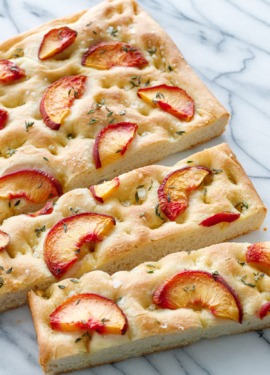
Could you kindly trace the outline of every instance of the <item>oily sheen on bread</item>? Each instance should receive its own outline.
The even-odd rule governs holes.
[[[121,271],[110,276],[102,271],[93,271],[76,280],[68,279],[53,285],[46,291],[30,292],[29,300],[37,335],[40,352],[40,362],[45,372],[54,374],[122,360],[129,357],[187,345],[203,338],[210,338],[270,327],[270,304],[269,299],[270,277],[270,262],[262,272],[260,263],[255,264],[250,261],[254,252],[270,252],[270,242],[252,245],[245,243],[221,243],[197,251],[185,252],[171,254],[156,262],[146,262],[130,271]],[[127,331],[123,334],[101,334],[96,330],[76,329],[72,332],[66,332],[51,327],[52,313],[67,300],[88,293],[93,293],[107,298],[118,305],[127,320]],[[177,293],[169,297],[172,303],[178,299],[179,307],[174,309],[157,304],[157,293],[161,297],[160,288],[176,275],[178,275],[178,286]],[[81,319],[77,303],[68,314],[73,313],[73,319]],[[104,325],[108,324],[109,319],[103,318]],[[67,317],[61,316],[59,325],[64,318],[68,321]],[[95,305],[89,311],[90,318]],[[194,296],[201,299],[194,302]],[[185,304],[180,300],[186,298]]]
[[[60,184],[64,192],[80,187],[87,187],[104,179],[109,179],[119,174],[161,159],[170,154],[186,149],[215,137],[222,133],[229,117],[228,113],[190,68],[177,48],[169,37],[152,18],[147,15],[134,0],[109,0],[81,13],[47,23],[33,30],[17,36],[0,45],[0,61],[10,61],[0,64],[0,109],[7,112],[8,120],[0,131],[0,178],[11,173],[27,169],[41,171],[56,179]],[[157,92],[158,97],[149,103],[138,97],[138,89],[166,85],[183,89],[195,104],[195,112],[191,119],[182,119],[155,105],[159,99],[165,99],[164,94]],[[138,49],[143,56],[144,66],[116,66],[103,68],[83,65],[83,57],[90,48],[101,43],[118,43],[125,43],[120,52],[135,54]],[[110,155],[102,165],[97,167],[93,156],[95,140],[103,129],[119,123],[132,124],[134,132],[126,148],[114,150],[115,140],[110,132],[106,133],[109,146],[105,151]],[[33,211],[42,207],[42,203],[34,203],[28,200],[21,194],[19,201],[11,193],[9,198],[0,194],[0,221],[10,216]],[[58,53],[45,58],[40,55],[40,50],[44,36],[58,30],[58,40],[60,44],[68,26],[75,38],[69,46]],[[61,102],[61,95],[65,96],[65,103],[63,113],[57,108],[52,108],[53,114],[58,113],[61,121],[57,130],[48,114],[51,106]],[[76,78],[68,84],[68,80],[63,77],[79,77],[81,88],[75,90]],[[59,94],[55,87],[61,78],[66,85]],[[4,68],[8,68],[11,78],[1,77]],[[128,126],[118,128],[118,139]],[[53,85],[50,95],[46,90]],[[107,59],[112,60],[114,54]]]
[[[27,291],[35,287],[43,289],[61,278],[78,277],[87,272],[98,269],[111,273],[125,269],[130,269],[142,262],[156,260],[172,252],[196,249],[227,240],[259,228],[265,216],[266,210],[250,181],[231,150],[225,143],[195,154],[171,167],[156,165],[143,167],[119,176],[111,190],[103,191],[103,203],[93,196],[93,191],[101,195],[99,188],[105,184],[95,186],[94,189],[76,189],[63,195],[54,205],[52,213],[40,215],[33,217],[24,215],[8,218],[0,228],[4,232],[10,236],[10,241],[0,253],[0,264],[4,270],[1,275],[2,283],[0,290],[0,307],[2,311],[26,302]],[[171,185],[175,185],[174,194],[179,194],[182,211],[174,220],[166,209],[173,200],[173,194],[167,196],[167,205],[161,210],[162,185],[167,176],[179,176]],[[188,191],[198,173],[208,173],[193,191]],[[182,207],[186,201],[186,209]],[[174,171],[180,171],[180,176]],[[188,198],[184,200],[185,193]],[[3,272],[9,270],[13,272]]]

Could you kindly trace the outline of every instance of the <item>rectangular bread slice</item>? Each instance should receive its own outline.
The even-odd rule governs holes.
[[[40,352],[40,362],[45,372],[54,374],[117,361],[130,357],[183,346],[204,338],[211,338],[270,327],[270,304],[269,299],[270,277],[270,241],[253,245],[246,243],[225,243],[214,245],[197,251],[185,252],[171,254],[156,262],[150,262],[142,264],[130,271],[121,271],[110,276],[106,273],[99,271],[90,272],[77,280],[67,279],[51,286],[47,291],[29,292],[29,301],[37,335]],[[94,302],[83,317],[84,321],[100,322],[105,330],[108,324],[117,326],[118,307],[126,317],[128,326],[124,327],[124,334],[102,334],[97,332],[100,327],[95,330],[75,327],[73,332],[62,332],[61,324],[82,319],[80,304],[87,300],[85,307],[96,297],[84,297],[89,293],[111,299],[111,313],[104,308],[98,319],[97,316],[107,301],[100,299]],[[77,302],[67,311],[51,315],[59,307],[70,298]],[[261,264],[263,255],[268,255],[268,264]]]
[[[166,156],[204,142],[222,133],[229,118],[227,111],[209,91],[189,66],[166,32],[133,0],[114,0],[104,2],[88,10],[72,16],[50,22],[0,44],[0,59],[16,64],[13,70],[23,69],[26,76],[7,83],[1,82],[1,71],[5,66],[0,64],[0,109],[8,112],[9,119],[1,131],[0,144],[0,187],[5,191],[1,177],[26,169],[41,171],[56,179],[61,185],[64,192],[80,187],[86,187],[125,172],[160,160]],[[127,43],[122,48],[122,52],[135,54],[134,49],[138,49],[142,54],[147,64],[142,67],[119,66],[103,69],[82,65],[82,59],[88,48],[101,43],[117,43]],[[195,104],[195,113],[189,122],[156,106],[158,99],[169,100],[164,94],[157,92],[158,97],[147,103],[138,96],[138,90],[160,85],[175,86],[185,91]],[[44,36],[52,30],[59,29],[59,39],[66,27],[77,33],[77,37],[69,47],[58,54],[42,60],[37,57]],[[7,217],[39,209],[47,196],[35,203],[16,191],[8,197],[1,191],[0,198],[0,223]],[[117,144],[113,133],[107,132],[99,137],[101,130],[119,123],[123,124],[117,128],[120,133],[116,140],[121,139],[121,133],[126,134],[127,145]],[[58,113],[61,118],[59,129],[52,129],[51,118],[53,113]],[[55,87],[62,87],[58,80],[64,80],[64,89],[59,93]],[[62,105],[60,94],[67,97],[70,102]],[[22,178],[22,186],[28,186],[32,180]],[[94,155],[100,153],[101,166],[98,165]],[[105,142],[108,146],[104,155],[101,150]],[[82,86],[76,91],[73,85],[80,82]],[[80,76],[69,83],[69,76]],[[58,103],[65,113],[53,106]],[[184,93],[180,89],[179,96]]]
[[[55,204],[51,213],[46,212],[35,217],[24,215],[8,218],[0,228],[9,235],[10,240],[5,249],[0,252],[0,264],[5,271],[12,270],[12,272],[2,272],[2,286],[0,290],[0,311],[26,303],[27,293],[33,287],[44,288],[61,278],[78,277],[89,271],[98,269],[111,273],[125,269],[130,269],[142,262],[156,260],[172,252],[196,249],[231,239],[240,235],[259,228],[265,216],[266,210],[250,181],[231,150],[226,143],[195,154],[171,167],[158,165],[146,166],[122,175],[111,181],[86,189],[76,189],[63,195]],[[173,219],[167,208],[177,206],[182,211]],[[167,192],[162,199],[162,188],[164,181],[168,182],[173,193]]]

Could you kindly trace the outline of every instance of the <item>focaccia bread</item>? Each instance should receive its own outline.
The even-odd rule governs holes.
[[[142,264],[130,271],[121,271],[110,276],[106,273],[99,271],[90,272],[79,279],[68,279],[53,285],[46,291],[29,292],[29,299],[31,310],[35,325],[40,352],[40,362],[45,372],[51,374],[64,372],[122,360],[129,357],[187,345],[203,338],[213,338],[219,336],[266,328],[270,326],[270,299],[269,295],[270,281],[270,242],[252,244],[246,243],[222,243],[196,251],[170,254],[157,262],[149,262]]]
[[[9,216],[38,210],[49,196],[53,197],[78,187],[87,187],[104,179],[109,179],[123,172],[157,161],[168,155],[206,141],[222,133],[229,117],[228,113],[190,68],[168,35],[132,0],[111,0],[75,15],[45,24],[36,29],[17,36],[0,44],[0,221]],[[42,173],[59,185],[57,190],[51,181],[48,193],[34,198],[30,193],[43,183]],[[9,174],[18,173],[11,183]],[[30,171],[31,179],[25,176],[25,170]]]
[[[233,238],[247,232],[259,228],[264,218],[266,210],[249,179],[228,146],[224,144],[197,153],[171,167],[157,165],[143,167],[120,176],[109,182],[94,186],[89,189],[76,189],[63,195],[56,203],[51,212],[34,216],[21,215],[7,219],[0,228],[0,260],[1,270],[0,307],[1,311],[25,303],[27,292],[34,287],[44,288],[61,278],[78,277],[87,272],[98,269],[111,273],[125,269],[130,269],[143,261],[156,260],[170,253],[178,251],[196,249]]]

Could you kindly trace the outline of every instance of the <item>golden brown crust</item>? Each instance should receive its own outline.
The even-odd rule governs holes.
[[[99,271],[94,271],[83,276],[78,283],[74,284],[68,279],[61,282],[65,289],[59,289],[56,283],[44,292],[31,292],[28,297],[36,329],[40,351],[40,360],[45,371],[55,373],[88,366],[92,366],[173,347],[182,346],[200,339],[264,328],[270,325],[270,315],[262,319],[258,319],[258,312],[261,306],[269,300],[270,274],[261,273],[257,268],[246,263],[246,252],[250,243],[223,243],[196,251],[176,253],[167,256],[157,262],[147,262],[130,271],[121,271],[111,276]],[[244,311],[242,324],[226,319],[217,318],[208,309],[196,310],[189,308],[181,308],[174,310],[159,308],[152,301],[153,293],[159,285],[172,276],[183,270],[198,270],[219,274],[233,290],[237,295]],[[97,333],[91,332],[91,338],[75,343],[75,339],[82,336],[83,332],[64,333],[53,331],[50,327],[48,317],[53,310],[67,299],[70,295],[89,292],[100,294],[116,301],[127,317],[129,326],[127,333],[123,336],[111,335],[101,335]],[[270,248],[270,241],[264,245]]]
[[[156,260],[165,255],[176,251],[196,249],[233,238],[249,231],[259,228],[267,211],[255,190],[235,156],[226,143],[195,154],[171,167],[154,165],[141,168],[119,176],[120,186],[101,203],[97,202],[88,189],[76,189],[63,195],[56,203],[52,214],[35,217],[23,215],[7,219],[0,229],[9,234],[11,239],[6,249],[0,252],[0,263],[6,270],[12,267],[12,273],[3,276],[4,284],[0,291],[0,305],[2,310],[13,306],[6,302],[13,293],[21,292],[21,298],[26,300],[26,293],[29,288],[51,283],[55,280],[45,264],[43,251],[45,238],[49,230],[62,219],[75,213],[94,212],[113,216],[117,223],[108,236],[96,244],[93,252],[89,252],[74,264],[62,278],[77,277],[96,268],[111,273],[124,269],[129,269],[146,260]],[[212,170],[212,174],[204,180],[203,184],[190,194],[188,208],[174,221],[169,221],[164,214],[159,213],[157,191],[164,178],[172,171],[190,165],[201,165]],[[241,212],[239,219],[230,223],[221,223],[208,228],[198,224],[203,220],[222,211]],[[12,304],[16,307],[16,300],[12,299]],[[246,202],[246,206],[242,207],[240,202]]]
[[[0,45],[1,58],[10,59],[26,71],[26,79],[9,85],[0,85],[0,106],[8,110],[11,120],[1,132],[0,145],[0,169],[2,175],[21,168],[38,168],[53,175],[62,183],[65,192],[77,187],[86,187],[105,178],[111,178],[117,174],[157,161],[170,154],[206,141],[222,133],[229,117],[228,113],[213,96],[190,68],[177,48],[166,33],[133,1],[113,0],[101,4],[91,9],[69,17],[53,21],[11,39]],[[58,131],[49,129],[42,120],[39,109],[40,100],[46,88],[52,83],[64,76],[82,74],[88,76],[85,94],[74,102],[69,115]],[[88,68],[81,65],[81,58],[87,47],[104,40],[120,40],[140,48],[150,63],[143,69],[117,67],[107,71]],[[133,76],[140,77],[142,87],[150,79],[150,85],[167,84],[180,86],[195,100],[196,112],[194,118],[189,122],[184,122],[169,114],[145,103],[137,97],[137,84],[132,88],[131,80]],[[137,134],[125,155],[116,162],[96,170],[92,158],[92,149],[97,133],[113,119],[115,123],[125,121],[138,123]],[[57,57],[42,61],[38,60],[38,50],[43,37],[50,29],[66,25],[78,32],[77,40]],[[10,209],[7,201],[1,199],[0,222],[6,217],[27,211],[22,198],[21,206]],[[86,114],[104,99],[106,103],[92,114]],[[25,121],[33,121],[34,125],[26,131]],[[117,32],[115,36],[110,34],[109,27],[114,27]],[[113,112],[113,116],[108,117],[108,109]],[[88,125],[92,119],[97,120],[94,124]],[[156,53],[152,54],[148,52],[156,49]],[[119,115],[125,109],[126,115]],[[182,136],[176,133],[184,130]],[[13,93],[16,88],[16,97]]]

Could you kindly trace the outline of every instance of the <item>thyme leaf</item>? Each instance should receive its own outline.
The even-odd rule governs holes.
[[[25,121],[25,124],[26,132],[29,132],[29,128],[30,128],[34,125],[34,121]]]

